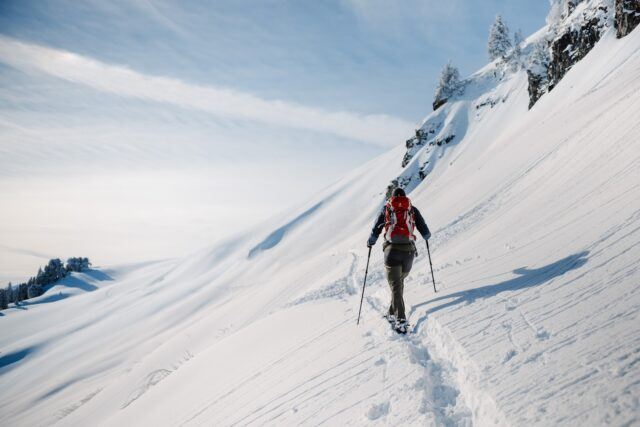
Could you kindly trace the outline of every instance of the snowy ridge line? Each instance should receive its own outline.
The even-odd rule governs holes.
[[[466,405],[471,410],[473,425],[486,426],[509,426],[510,424],[492,396],[482,389],[479,383],[481,375],[477,367],[463,348],[444,327],[440,325],[437,319],[432,315],[427,323],[427,327],[425,333],[432,343],[428,348],[436,361],[446,361],[452,365],[455,376],[456,385],[463,398]]]

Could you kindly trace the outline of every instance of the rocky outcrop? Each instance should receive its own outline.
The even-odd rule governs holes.
[[[557,37],[551,44],[551,59],[548,71],[549,91],[553,89],[557,84],[571,68],[573,65],[583,59],[599,40],[606,24],[596,16],[584,22],[577,30],[570,27],[562,34]]]
[[[402,177],[397,177],[396,179],[392,180],[390,184],[387,187],[385,197],[386,200],[390,198],[393,192],[396,188],[403,188],[403,189],[407,187],[411,180],[410,178]]]
[[[528,107],[530,110],[533,106],[547,90],[547,80],[546,76],[540,75],[535,73],[530,70],[527,70],[528,79],[528,83],[529,103]]]
[[[432,107],[434,111],[438,109],[438,108],[446,103],[448,99],[446,98],[436,98],[433,103],[432,106]]]
[[[406,146],[407,150],[403,158],[401,166],[406,167],[409,162],[412,158],[415,152],[421,147],[428,141],[429,135],[436,131],[433,129],[427,130],[417,129],[415,132],[415,136],[411,138],[406,141]]]
[[[406,167],[413,158],[417,151],[426,145],[426,160],[421,160],[416,165],[417,169],[406,170],[388,185],[386,191],[386,198],[388,199],[395,188],[402,188],[409,191],[426,178],[433,166],[428,155],[436,147],[440,147],[449,143],[455,140],[456,134],[448,134],[445,136],[434,137],[433,135],[442,125],[437,125],[434,127],[429,127],[417,130],[415,136],[407,141],[407,151],[403,159],[402,166]]]
[[[437,121],[425,124],[424,127],[415,131],[415,136],[406,141],[406,146],[407,150],[403,158],[401,166],[406,167],[418,150],[422,147],[428,144],[432,144],[434,139],[434,135],[439,132],[443,125],[442,120],[435,120]]]
[[[533,106],[544,93],[551,91],[571,68],[588,54],[611,24],[613,12],[612,8],[613,2],[609,1],[597,2],[586,9],[576,10],[576,6],[579,2],[572,1],[566,4],[567,8],[562,15],[564,20],[555,26],[556,36],[545,48],[550,54],[548,62],[544,61],[534,70],[527,70],[528,77],[529,109]],[[617,0],[617,2],[624,2],[628,0]],[[638,3],[638,0],[629,0],[633,2]]]
[[[617,31],[617,38],[621,38],[632,32],[640,22],[640,0],[615,0],[615,16],[614,25]]]

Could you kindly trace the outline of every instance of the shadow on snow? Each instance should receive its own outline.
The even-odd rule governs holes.
[[[35,348],[30,347],[23,349],[17,351],[0,356],[0,375],[11,369],[10,365],[12,365],[20,361],[30,354]]]
[[[322,206],[323,202],[319,202],[286,224],[280,227],[267,236],[265,239],[250,250],[248,255],[248,259],[252,259],[261,252],[268,250],[276,246],[285,236],[289,232],[294,228],[301,223]]]
[[[420,303],[412,307],[412,312],[422,307],[437,302],[451,299],[451,301],[429,308],[419,319],[416,323],[414,331],[418,331],[421,325],[427,318],[429,314],[460,304],[469,304],[474,302],[479,299],[484,299],[493,297],[503,292],[523,289],[544,284],[552,279],[560,276],[567,272],[582,267],[588,260],[589,251],[583,251],[564,258],[548,265],[535,269],[530,269],[526,267],[519,268],[512,271],[519,276],[499,283],[449,294]]]

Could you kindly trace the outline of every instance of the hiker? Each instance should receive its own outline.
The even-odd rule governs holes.
[[[416,253],[414,229],[416,227],[426,241],[432,236],[421,214],[417,208],[412,206],[403,189],[396,188],[378,216],[367,243],[368,248],[374,246],[383,228],[385,229],[383,246],[385,267],[388,282],[391,289],[391,303],[386,318],[398,333],[406,333],[408,326],[406,318],[403,296],[404,281],[411,269],[414,257]]]

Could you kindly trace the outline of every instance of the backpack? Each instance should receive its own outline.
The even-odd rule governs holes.
[[[396,196],[389,199],[385,207],[385,238],[388,242],[395,243],[407,243],[415,240],[414,232],[415,226],[415,219],[411,203],[408,197],[400,196]]]

